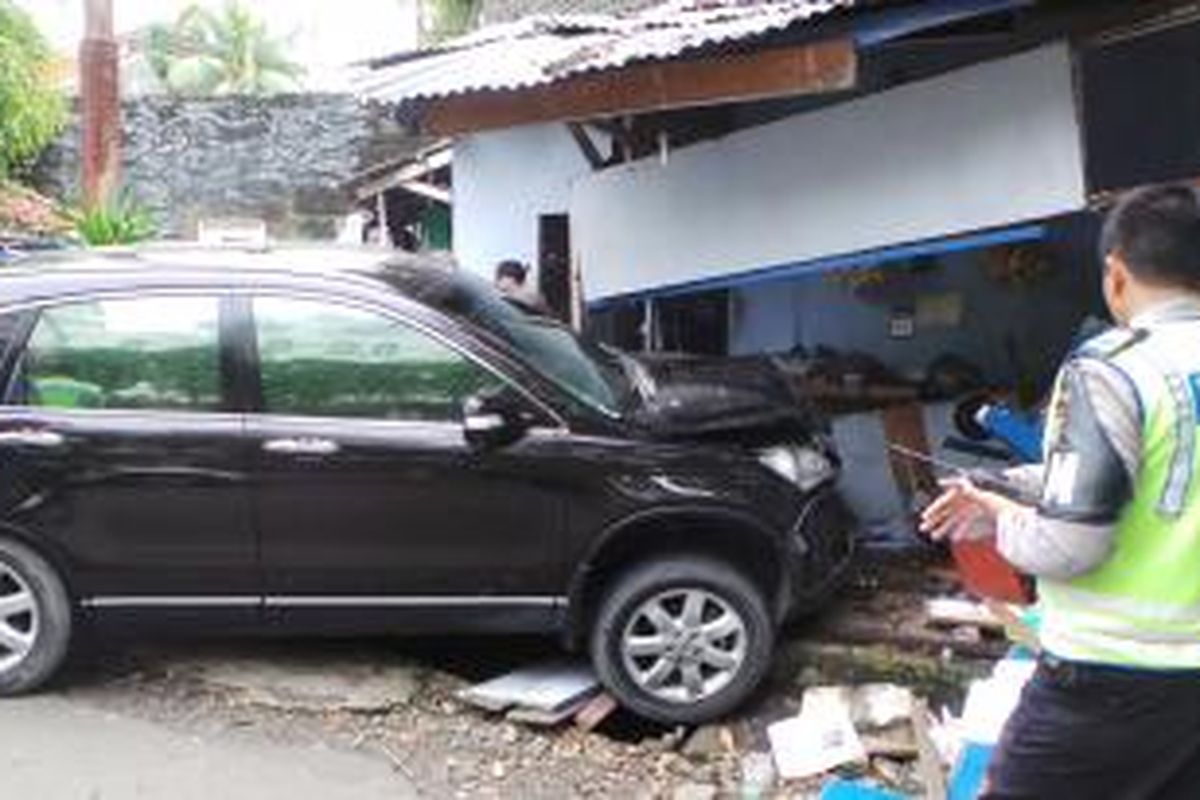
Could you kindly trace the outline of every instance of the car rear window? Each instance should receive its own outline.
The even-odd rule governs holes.
[[[17,380],[19,401],[24,405],[70,409],[135,409],[217,411],[222,404],[219,359],[218,302],[214,297],[166,297],[123,300],[100,300],[44,309],[24,350]]]

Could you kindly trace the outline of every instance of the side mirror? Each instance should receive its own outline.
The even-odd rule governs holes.
[[[470,446],[476,449],[492,449],[506,446],[517,441],[525,434],[527,427],[520,412],[511,400],[501,395],[474,395],[464,400],[462,408],[464,438]]]

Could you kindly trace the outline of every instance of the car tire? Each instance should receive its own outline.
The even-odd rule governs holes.
[[[0,538],[0,696],[17,695],[35,690],[50,680],[62,664],[68,652],[73,626],[71,603],[63,582],[53,567],[43,558],[27,546],[10,539]]]
[[[647,719],[666,724],[698,724],[718,719],[733,711],[755,690],[769,671],[776,633],[763,591],[733,566],[704,556],[681,555],[640,564],[617,576],[601,599],[590,639],[590,654],[600,681],[624,707]]]

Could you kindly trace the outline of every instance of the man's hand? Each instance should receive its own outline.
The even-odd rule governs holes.
[[[936,541],[945,540],[983,539],[995,536],[997,520],[1000,514],[1008,510],[1019,510],[1026,507],[998,494],[982,490],[965,478],[956,478],[942,483],[944,492],[922,512],[920,525],[921,531]]]

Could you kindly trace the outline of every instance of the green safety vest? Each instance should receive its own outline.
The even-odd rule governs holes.
[[[1042,612],[1041,643],[1048,653],[1069,660],[1155,669],[1200,668],[1200,448],[1196,447],[1200,397],[1200,310],[1193,307],[1149,324],[1144,338],[1123,334],[1124,340],[1100,355],[1128,376],[1141,402],[1143,439],[1140,471],[1134,482],[1134,496],[1119,518],[1112,555],[1099,569],[1069,581],[1039,579],[1039,599]],[[1053,412],[1047,426],[1047,442],[1051,442],[1055,423]]]

